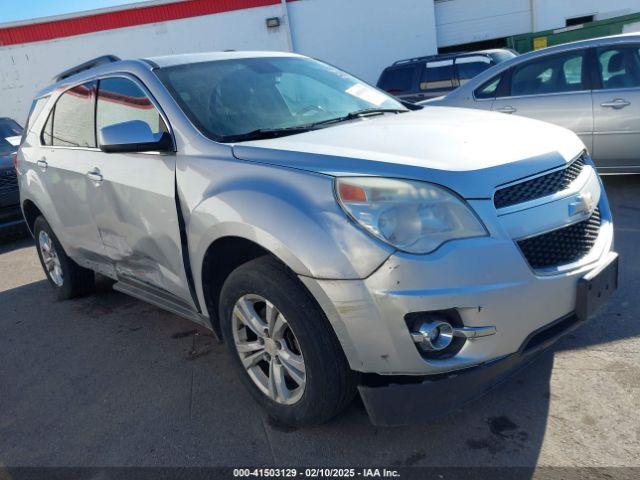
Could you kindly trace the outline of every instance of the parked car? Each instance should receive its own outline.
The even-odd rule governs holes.
[[[451,106],[489,110],[510,114],[515,114],[550,122],[567,128],[578,134],[587,147],[600,171],[610,173],[640,173],[640,34],[625,34],[615,36],[575,42],[528,53],[493,67],[445,97],[431,101],[428,105]]]
[[[416,102],[444,95],[461,85],[465,84],[477,75],[491,67],[507,60],[514,58],[517,54],[510,49],[494,49],[475,52],[435,55],[398,61],[383,71],[378,81],[377,87],[405,101]]]
[[[440,108],[409,110],[392,97],[335,68],[308,58],[288,53],[224,52],[121,61],[111,56],[65,72],[36,96],[30,127],[17,156],[22,206],[47,278],[60,300],[91,291],[95,271],[113,278],[115,289],[159,306],[214,330],[226,343],[242,381],[270,416],[293,427],[322,422],[339,413],[358,391],[373,422],[379,426],[424,421],[443,415],[482,393],[591,314],[617,287],[617,256],[613,249],[613,224],[605,192],[583,143],[571,132],[548,124],[491,113]]]
[[[13,163],[13,157],[17,152],[22,133],[22,127],[16,122],[9,118],[0,118],[0,235],[23,224],[23,219],[20,207],[18,184]]]

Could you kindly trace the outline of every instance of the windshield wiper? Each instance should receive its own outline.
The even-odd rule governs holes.
[[[254,140],[275,138],[302,133],[312,130],[315,126],[315,124],[308,124],[310,125],[305,125],[271,129],[259,129],[242,134],[223,136],[220,141],[225,143],[227,142],[231,143]]]
[[[370,108],[351,112],[346,115],[339,117],[297,126],[268,129],[259,129],[242,134],[224,136],[220,141],[231,143],[245,141],[276,138],[307,132],[322,126],[353,120],[371,115],[380,115],[386,113],[404,113],[411,110],[404,109]]]
[[[403,113],[411,111],[407,109],[381,108],[370,108],[351,112],[344,116],[315,123],[318,125],[323,125],[343,122],[353,120],[364,117],[372,115],[381,115],[385,113]]]

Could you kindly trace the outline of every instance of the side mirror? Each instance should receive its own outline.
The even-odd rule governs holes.
[[[106,153],[146,152],[153,151],[159,151],[164,152],[173,151],[173,142],[170,134],[165,132],[154,134],[147,123],[139,120],[133,120],[108,126],[100,129],[99,136],[100,149]]]

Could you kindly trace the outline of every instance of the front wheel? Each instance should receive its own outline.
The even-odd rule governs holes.
[[[59,300],[63,300],[79,296],[89,292],[94,288],[94,272],[81,267],[68,257],[49,225],[43,217],[39,215],[34,224],[34,232],[39,259],[49,282],[54,289]]]
[[[326,317],[292,272],[274,258],[266,256],[247,262],[231,273],[223,287],[220,299],[220,319],[224,338],[243,381],[252,395],[271,417],[281,423],[295,427],[321,423],[340,413],[355,395],[355,380],[339,343]]]

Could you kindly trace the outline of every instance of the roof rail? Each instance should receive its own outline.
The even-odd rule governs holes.
[[[435,55],[431,55],[416,57],[397,61],[392,65],[398,65],[410,63],[418,61],[423,61],[441,56],[447,56],[447,54],[433,54]]]
[[[396,61],[393,65],[398,65],[410,63],[418,61],[435,60],[440,59],[444,60],[446,59],[455,58],[459,56],[467,55],[472,53],[476,53],[480,54],[482,51],[473,52],[467,51],[459,51],[455,52],[438,54],[429,55],[425,56],[417,57]]]
[[[54,77],[54,82],[58,82],[64,79],[81,72],[102,65],[111,63],[116,62],[121,60],[120,58],[114,55],[105,55],[90,60],[66,70],[62,72]]]

